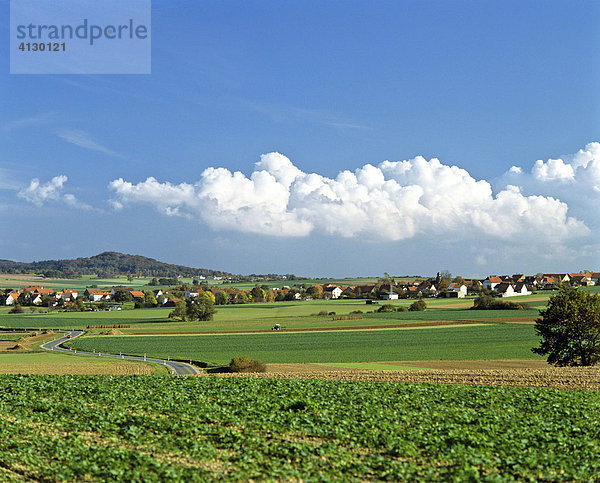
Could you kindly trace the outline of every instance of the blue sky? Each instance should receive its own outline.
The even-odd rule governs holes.
[[[468,276],[502,273],[600,269],[600,226],[595,208],[600,200],[600,10],[599,2],[359,1],[154,1],[152,5],[152,75],[10,75],[8,42],[2,45],[0,128],[0,258],[25,261],[90,256],[106,250],[146,255],[169,262],[241,273],[289,273],[334,276],[393,274],[434,274],[441,269]],[[2,1],[2,29],[8,36],[9,2]]]

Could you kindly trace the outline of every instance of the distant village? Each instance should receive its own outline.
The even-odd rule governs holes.
[[[576,286],[592,286],[600,284],[600,272],[585,272],[581,273],[560,273],[529,275],[490,275],[485,280],[478,279],[466,280],[461,277],[447,278],[438,273],[436,278],[397,282],[391,277],[381,278],[376,283],[363,285],[319,284],[301,284],[272,288],[257,283],[253,289],[242,289],[230,287],[210,287],[204,280],[198,285],[181,284],[167,290],[159,289],[143,291],[138,288],[114,286],[110,290],[90,287],[81,292],[75,289],[56,290],[39,286],[31,286],[15,289],[6,289],[0,296],[0,303],[5,306],[27,306],[84,310],[84,301],[88,310],[92,307],[108,310],[120,310],[120,304],[131,302],[137,307],[173,307],[181,300],[195,298],[206,291],[213,297],[217,305],[299,300],[332,299],[368,299],[393,300],[409,298],[429,298],[434,297],[463,298],[469,295],[487,294],[499,297],[511,297],[528,295],[537,291],[554,289],[560,282]]]

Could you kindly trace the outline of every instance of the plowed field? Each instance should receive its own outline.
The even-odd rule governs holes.
[[[552,367],[492,369],[442,369],[398,371],[351,369],[347,368],[331,368],[308,364],[302,365],[298,364],[286,370],[285,365],[269,365],[267,373],[243,374],[221,374],[225,377],[256,377],[265,378],[342,380],[353,381],[379,381],[413,383],[457,384],[466,385],[479,385],[550,388],[574,390],[582,389],[587,390],[600,390],[600,368],[558,368]],[[428,362],[418,362],[412,361],[408,363],[393,363],[400,365],[413,364],[422,368]],[[445,361],[454,363],[462,361]]]

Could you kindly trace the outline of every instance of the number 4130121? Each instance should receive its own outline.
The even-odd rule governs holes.
[[[65,42],[60,43],[56,42],[39,43],[35,42],[31,43],[23,43],[23,42],[19,44],[18,49],[24,52],[42,52],[46,51],[51,52],[57,52],[66,51],[66,46]]]

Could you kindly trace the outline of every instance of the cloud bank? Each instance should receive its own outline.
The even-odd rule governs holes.
[[[591,180],[598,167],[598,143],[593,143],[575,155],[569,163],[561,160],[538,161],[528,174],[515,166],[505,175],[513,180],[495,191],[489,181],[475,179],[464,169],[444,164],[436,158],[428,160],[420,156],[407,160],[395,162],[385,161],[376,166],[367,164],[353,171],[343,170],[334,178],[303,172],[285,156],[275,152],[262,155],[250,176],[220,168],[211,167],[204,170],[197,182],[176,184],[159,181],[152,177],[135,184],[120,178],[111,182],[109,188],[114,192],[113,206],[118,209],[133,203],[148,203],[167,216],[184,216],[206,224],[214,229],[284,237],[301,237],[316,233],[339,237],[379,241],[398,241],[423,236],[457,240],[473,236],[533,243],[540,240],[553,243],[590,234],[585,222],[570,215],[567,203],[552,196],[526,193],[520,180],[529,177],[544,182],[569,183],[581,176]]]

